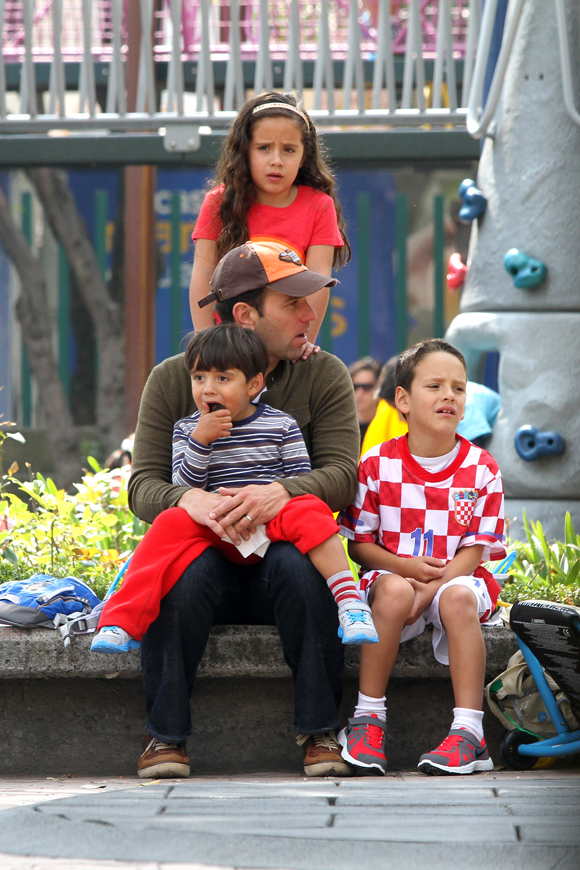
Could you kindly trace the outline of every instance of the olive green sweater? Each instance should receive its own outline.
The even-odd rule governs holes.
[[[312,472],[280,481],[292,496],[309,493],[319,496],[334,511],[347,507],[355,496],[359,447],[359,432],[351,378],[344,364],[332,354],[321,352],[294,364],[282,360],[266,379],[266,390],[260,397],[261,401],[289,414],[297,420],[311,458]],[[135,439],[132,473],[129,485],[129,503],[133,512],[144,521],[152,522],[162,510],[175,506],[188,487],[172,485],[172,435],[175,421],[192,414],[196,410],[191,391],[191,380],[184,364],[184,355],[180,354],[166,360],[154,368],[146,384],[141,401]]]

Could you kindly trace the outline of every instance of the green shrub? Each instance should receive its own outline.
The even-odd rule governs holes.
[[[564,541],[547,542],[540,522],[528,522],[525,510],[523,516],[527,542],[513,542],[511,547],[517,549],[517,557],[510,571],[510,580],[505,583],[500,599],[507,604],[526,599],[538,599],[573,605],[580,605],[580,535],[575,533],[569,512],[565,516]]]
[[[58,489],[53,481],[38,474],[34,480],[20,484],[13,476],[19,468],[12,467],[0,477],[0,582],[27,578],[35,573],[44,573],[59,577],[74,576],[86,582],[101,598],[123,563],[132,553],[148,526],[129,511],[127,497],[128,469],[103,470],[91,456],[88,462],[92,470],[85,473],[74,495]],[[8,484],[15,486],[27,499],[7,490]]]

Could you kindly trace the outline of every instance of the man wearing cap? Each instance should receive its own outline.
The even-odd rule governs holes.
[[[333,355],[321,352],[301,361],[308,331],[315,315],[307,297],[336,281],[307,270],[294,252],[275,242],[250,242],[225,254],[211,280],[212,293],[200,301],[200,307],[214,302],[221,321],[257,331],[265,344],[270,358],[262,401],[296,418],[311,458],[312,471],[298,477],[216,493],[171,484],[172,431],[176,421],[195,412],[189,375],[181,355],[166,360],[153,370],[144,389],[136,431],[129,501],[134,514],[150,523],[162,510],[179,505],[196,521],[238,544],[255,527],[272,519],[293,496],[310,493],[322,498],[334,512],[351,503],[356,487],[359,433],[351,379],[345,366]],[[159,616],[142,639],[142,661],[148,718],[139,769],[140,777],[169,777],[190,775],[185,741],[192,731],[189,701],[197,668],[208,641],[212,620],[200,623],[198,615],[211,609],[214,624],[276,624],[295,685],[294,725],[304,752],[304,768],[307,775],[346,775],[351,771],[342,760],[334,732],[341,726],[338,707],[341,698],[343,649],[337,634],[337,611],[332,594],[309,560],[290,543],[274,543],[258,565],[233,565],[212,546],[194,561],[163,600]],[[259,758],[260,734],[255,734],[256,753]]]

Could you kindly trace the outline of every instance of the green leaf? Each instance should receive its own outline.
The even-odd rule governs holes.
[[[87,456],[87,461],[89,465],[95,473],[99,473],[102,470],[101,467],[95,458],[91,456]]]
[[[537,562],[539,559],[539,554],[537,550],[532,532],[527,518],[527,514],[525,508],[523,511],[523,523],[530,549],[532,554],[533,560]]]
[[[5,548],[3,552],[3,558],[12,564],[17,564],[19,560],[17,555],[9,548]]]
[[[51,478],[47,478],[46,481],[46,486],[47,490],[51,495],[56,496],[58,492],[58,490],[54,482]]]
[[[565,586],[572,586],[576,584],[578,579],[578,576],[580,572],[580,560],[577,560],[574,565],[568,573],[566,577],[562,581]]]

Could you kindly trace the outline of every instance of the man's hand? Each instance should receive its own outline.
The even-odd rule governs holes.
[[[433,580],[442,578],[444,574],[446,564],[443,560],[427,556],[405,558],[402,562],[401,575],[415,580],[425,584]]]
[[[195,441],[207,446],[214,441],[222,437],[229,437],[232,426],[232,420],[230,412],[225,408],[212,412],[208,404],[204,402],[202,406],[201,416],[196,426],[191,434]]]
[[[420,617],[423,612],[429,608],[441,584],[435,582],[429,583],[421,582],[410,577],[407,577],[408,582],[414,587],[415,593],[413,604],[405,625],[411,625]]]
[[[266,485],[250,485],[240,488],[220,488],[219,493],[223,498],[222,503],[212,510],[209,516],[211,520],[216,521],[235,544],[240,544],[240,538],[248,540],[259,524],[267,522],[275,517],[281,509],[292,497],[280,482],[274,482]]]
[[[176,506],[185,510],[192,519],[200,524],[208,527],[222,539],[226,533],[218,521],[210,517],[210,512],[223,505],[226,500],[223,495],[216,493],[210,493],[201,489],[193,488],[186,491],[181,497]]]

